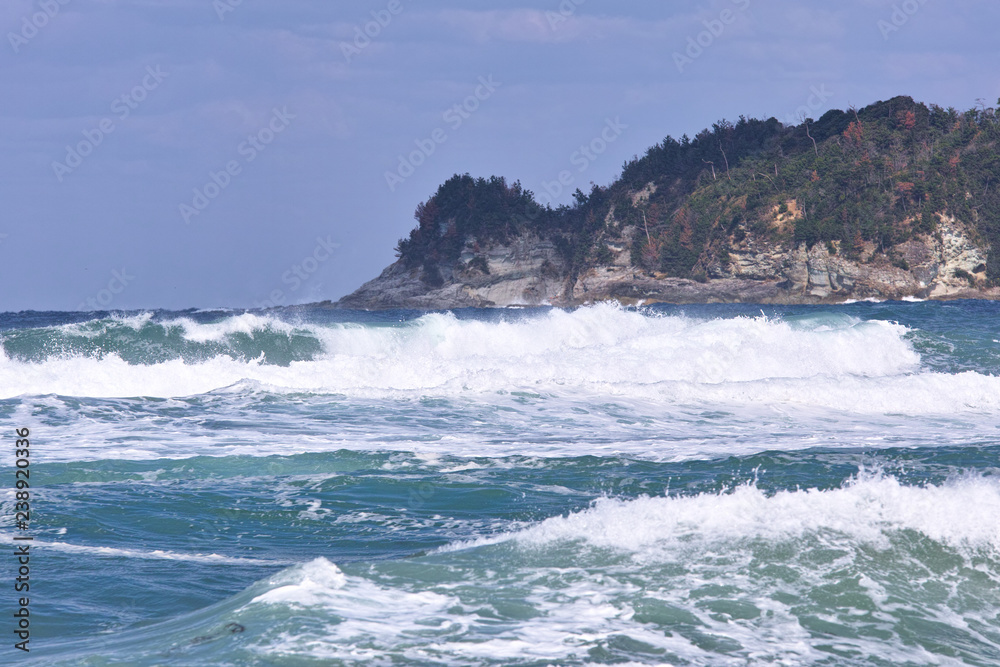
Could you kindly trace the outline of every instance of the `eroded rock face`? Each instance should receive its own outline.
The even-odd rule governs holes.
[[[522,236],[509,245],[496,245],[475,251],[471,245],[465,249],[456,265],[440,266],[439,270],[445,281],[444,285],[435,288],[429,281],[423,268],[407,268],[398,262],[385,270],[381,275],[338,303],[342,307],[367,309],[410,308],[444,309],[472,307],[555,305],[562,303],[566,288],[567,265],[552,242],[531,236]]]
[[[436,287],[423,268],[407,268],[396,262],[379,276],[336,304],[340,307],[364,309],[412,308],[429,309],[549,305],[572,306],[598,301],[696,303],[727,302],[768,303],[834,303],[852,299],[951,298],[1000,298],[1000,289],[986,289],[985,269],[987,249],[970,236],[965,226],[952,218],[941,217],[937,235],[916,238],[879,254],[871,243],[848,260],[836,246],[799,244],[791,247],[747,236],[732,245],[726,262],[717,261],[706,270],[707,279],[701,282],[653,274],[632,265],[629,252],[635,234],[645,233],[632,226],[608,235],[607,245],[614,260],[607,266],[592,266],[571,276],[569,264],[551,241],[525,234],[509,244],[478,248],[469,242],[457,263],[437,267],[444,282]]]
[[[929,298],[942,298],[967,293],[973,284],[985,281],[985,274],[987,253],[971,241],[967,236],[963,227],[952,218],[942,220],[939,226],[940,238],[933,251],[938,270],[929,293]],[[962,275],[972,276],[972,284],[968,278]]]
[[[510,245],[498,245],[478,255],[485,258],[489,272],[466,280],[465,289],[468,294],[485,304],[496,305],[548,305],[559,301],[565,292],[566,274],[568,267],[552,242],[525,235]],[[462,259],[467,263],[472,261],[476,256],[463,253]]]

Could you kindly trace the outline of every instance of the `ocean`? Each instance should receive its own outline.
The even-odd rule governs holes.
[[[0,528],[8,554],[0,571],[0,663],[38,665],[1000,665],[1000,304],[960,301],[774,307],[742,305],[553,308],[369,313],[302,307],[282,310],[95,313],[0,314]],[[30,592],[14,592],[19,569],[15,548],[30,547]],[[30,518],[18,517],[18,502],[30,502]]]

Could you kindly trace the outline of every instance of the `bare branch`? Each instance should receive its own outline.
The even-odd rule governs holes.
[[[713,180],[716,180],[716,173],[714,167],[714,162],[708,161],[703,159],[703,162],[711,165],[713,177]]]
[[[723,149],[720,140],[719,144],[719,148],[725,160],[727,177],[731,180],[730,170],[729,166],[728,159],[724,150]]]
[[[806,132],[807,136],[810,138],[814,146],[814,152],[818,158],[818,148],[815,139],[811,136],[809,127],[808,118],[805,122]]]

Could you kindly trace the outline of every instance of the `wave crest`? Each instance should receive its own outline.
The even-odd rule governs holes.
[[[907,339],[908,329],[898,324],[831,315],[788,321],[757,318],[704,319],[660,315],[603,304],[576,310],[504,316],[491,321],[461,319],[452,314],[429,314],[409,322],[393,324],[292,324],[270,315],[240,314],[207,324],[183,318],[162,321],[146,316],[103,320],[53,329],[7,332],[0,335],[0,398],[47,394],[96,397],[175,397],[197,395],[234,386],[268,391],[334,394],[366,398],[395,398],[529,392],[536,394],[629,397],[668,402],[795,403],[873,412],[950,411],[957,409],[997,409],[1000,393],[996,378],[971,373],[961,376],[921,372],[920,357]],[[32,338],[45,341],[30,350]]]

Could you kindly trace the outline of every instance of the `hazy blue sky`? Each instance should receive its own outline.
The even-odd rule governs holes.
[[[576,185],[608,184],[626,161],[667,135],[694,134],[717,119],[747,116],[791,119],[810,104],[815,118],[831,107],[861,106],[899,94],[962,109],[1000,97],[999,3],[994,0],[845,0],[819,3],[782,0],[464,2],[449,0],[268,0],[3,0],[0,18],[0,310],[74,309],[89,302],[114,309],[252,306],[273,298],[283,304],[338,298],[376,275],[394,259],[394,244],[413,227],[412,210],[454,172],[504,176],[541,195],[562,170],[571,170]],[[581,146],[603,147],[601,136],[613,139],[600,155],[578,153]]]

